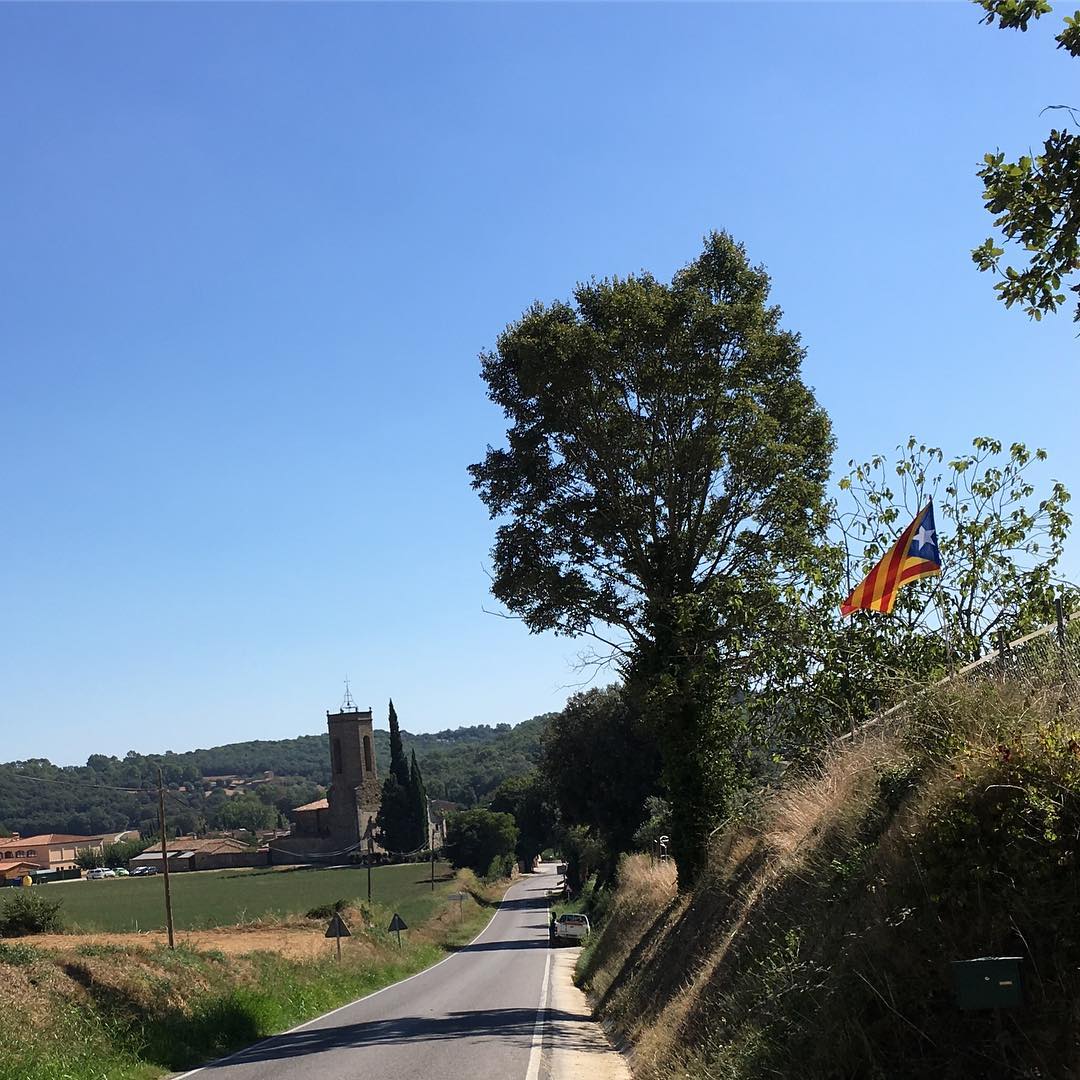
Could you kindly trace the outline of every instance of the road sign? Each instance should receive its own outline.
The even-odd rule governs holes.
[[[396,933],[398,943],[400,949],[401,945],[400,931],[408,929],[407,925],[401,917],[395,911],[388,931]]]
[[[463,892],[457,892],[448,895],[447,899],[451,901],[457,901],[459,904],[459,921],[463,920],[463,904],[470,894]]]
[[[340,962],[341,956],[341,938],[351,936],[351,932],[339,914],[335,913],[330,922],[325,934],[325,938],[332,938],[336,940],[337,957]]]
[[[325,934],[325,938],[346,937],[351,936],[351,932],[339,914],[335,914],[332,918]]]

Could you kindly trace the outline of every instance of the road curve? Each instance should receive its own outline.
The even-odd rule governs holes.
[[[552,866],[545,866],[512,886],[487,929],[472,943],[439,964],[411,978],[279,1036],[275,1036],[183,1076],[204,1080],[354,1080],[358,1077],[398,1080],[434,1077],[444,1080],[540,1080],[542,1016],[545,1023],[559,1023],[558,1011],[547,1006],[548,957],[547,893],[557,880]]]

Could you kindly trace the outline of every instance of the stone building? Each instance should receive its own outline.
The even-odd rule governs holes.
[[[373,831],[381,800],[381,789],[377,775],[371,710],[360,711],[348,694],[341,710],[327,715],[331,769],[331,783],[327,798],[295,808],[293,812],[294,825],[290,836],[273,841],[273,850],[293,854],[308,853],[316,857],[343,852],[362,846],[366,851],[368,834]]]

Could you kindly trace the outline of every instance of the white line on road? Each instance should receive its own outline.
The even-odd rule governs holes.
[[[174,1077],[173,1080],[182,1080],[223,1064],[243,1054],[264,1043],[299,1031],[319,1021],[327,1018],[388,991],[427,974],[461,953],[455,952],[433,965],[413,975],[375,991],[328,1012],[315,1017],[288,1030],[267,1037],[214,1061]],[[464,948],[466,949],[477,943],[488,931],[501,909],[497,908],[485,928]]]
[[[543,1034],[548,997],[549,979],[551,963],[551,951],[547,951],[541,993],[533,1034],[528,1069],[524,1080],[538,1080],[541,1063]]]

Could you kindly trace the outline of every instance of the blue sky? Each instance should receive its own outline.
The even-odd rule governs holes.
[[[154,751],[319,731],[345,676],[382,721],[391,695],[408,730],[519,720],[560,707],[580,673],[576,641],[530,637],[519,625],[484,614],[492,527],[464,472],[504,430],[479,381],[477,354],[534,299],[566,298],[577,279],[649,269],[664,278],[696,255],[706,230],[726,227],[770,270],[776,299],[808,348],[806,375],[835,421],[839,461],[893,447],[910,433],[958,452],[979,432],[1046,446],[1051,458],[1043,474],[1080,488],[1080,452],[1072,406],[1080,394],[1076,333],[1067,313],[1037,325],[999,307],[968,254],[990,231],[974,170],[986,149],[1023,153],[1050,125],[1042,106],[1075,99],[1077,63],[1053,48],[1049,23],[1021,36],[982,28],[973,4],[761,4],[748,5],[5,5],[0,8],[0,446],[5,504],[0,545],[0,761],[40,755],[68,764],[95,752]]]

